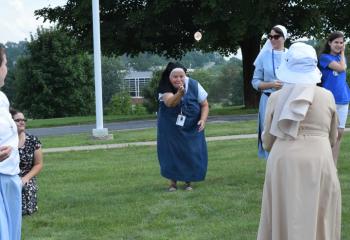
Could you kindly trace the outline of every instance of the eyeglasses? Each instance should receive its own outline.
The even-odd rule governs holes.
[[[273,35],[269,34],[268,37],[269,40],[273,40],[271,39],[277,40],[282,36],[280,35]]]
[[[18,123],[21,122],[27,122],[27,119],[14,119],[14,121]]]

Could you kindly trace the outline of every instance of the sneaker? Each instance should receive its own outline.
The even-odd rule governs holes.
[[[192,191],[193,189],[191,185],[192,184],[186,184],[184,188],[185,191]]]
[[[171,185],[168,189],[169,192],[173,192],[177,190],[177,187],[173,185]]]

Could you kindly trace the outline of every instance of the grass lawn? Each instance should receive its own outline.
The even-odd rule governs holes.
[[[96,116],[87,116],[67,117],[63,118],[41,119],[30,119],[27,123],[27,128],[53,127],[58,126],[76,125],[85,124],[92,124],[96,123]],[[254,108],[244,108],[244,106],[234,106],[230,107],[214,107],[210,109],[210,116],[219,115],[224,115],[253,114],[258,112],[258,110]],[[144,115],[106,115],[103,117],[105,123],[111,122],[115,122],[135,120],[152,119],[156,119],[156,114],[146,114]]]
[[[92,139],[91,133],[77,134],[58,136],[39,137],[43,144],[44,148],[61,147],[74,146],[93,145],[102,144],[123,143],[127,142],[148,141],[152,141],[156,140],[156,128],[150,128],[148,129],[128,131],[111,131],[115,139],[106,141]],[[224,123],[208,123],[206,126],[206,136],[225,136],[230,135],[245,134],[256,133],[256,121],[251,121],[230,122]]]
[[[161,240],[166,239],[177,240],[203,240],[207,239],[248,240],[255,239],[259,221],[261,197],[266,162],[256,159],[256,139],[243,140],[212,142],[208,143],[209,149],[209,165],[206,181],[195,184],[193,192],[178,191],[173,193],[165,192],[168,182],[160,176],[155,147],[130,147],[121,149],[46,154],[44,170],[39,177],[39,212],[23,219],[23,240],[51,240],[94,239],[99,240],[110,239]],[[339,173],[341,178],[343,203],[342,240],[350,240],[350,224],[350,164],[349,160],[350,137],[346,136],[343,142],[339,167]]]

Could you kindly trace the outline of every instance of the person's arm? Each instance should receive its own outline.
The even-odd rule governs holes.
[[[253,88],[257,90],[258,91],[267,90],[265,89],[270,89],[274,88],[275,89],[279,89],[282,87],[282,83],[281,81],[276,79],[275,81],[267,82],[264,81],[264,70],[262,62],[261,63],[262,59],[258,59],[260,60],[256,62],[255,68],[252,81],[251,81]]]
[[[337,72],[341,72],[346,71],[347,67],[345,57],[345,52],[344,54],[345,48],[345,44],[341,52],[340,57],[340,62],[334,61],[330,62],[328,66],[331,69]]]
[[[281,88],[282,86],[282,82],[279,80],[275,80],[271,82],[267,82],[261,81],[258,88],[260,89],[258,90],[261,90],[272,89],[272,88],[277,90]]]
[[[338,126],[339,124],[338,115],[336,111],[336,106],[335,101],[333,95],[332,97],[331,95],[330,100],[332,107],[332,117],[331,122],[329,135],[329,139],[331,147],[333,147],[337,141],[338,135]]]
[[[272,99],[273,99],[272,95],[271,95],[268,100],[266,110],[264,122],[264,130],[262,133],[262,139],[263,147],[266,151],[270,152],[271,149],[276,139],[276,137],[271,134],[270,133],[271,126],[272,122],[273,114],[274,110],[272,104]]]
[[[165,105],[168,107],[173,107],[177,106],[180,102],[182,97],[183,97],[185,93],[185,89],[184,86],[180,86],[178,90],[175,94],[168,92],[163,94],[163,98],[162,96]]]
[[[34,151],[34,165],[30,171],[24,176],[22,178],[22,184],[24,185],[29,182],[30,179],[37,175],[38,175],[41,170],[43,166],[43,156],[41,147]]]
[[[207,100],[203,100],[205,101],[201,102],[201,115],[200,119],[197,124],[199,127],[198,131],[200,131],[204,130],[205,126],[209,111],[209,105]]]
[[[10,146],[1,146],[0,149],[0,162],[6,159],[10,156],[12,149]]]

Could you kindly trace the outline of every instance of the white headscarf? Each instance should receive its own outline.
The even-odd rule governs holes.
[[[276,73],[278,78],[285,83],[280,92],[278,100],[275,106],[274,116],[272,122],[270,132],[271,134],[280,138],[296,138],[299,130],[300,122],[304,120],[310,106],[312,104],[316,88],[316,83],[320,82],[321,74],[317,67],[317,57],[315,49],[311,46],[304,43],[294,43],[289,49],[289,50],[281,66]]]
[[[265,51],[272,51],[272,45],[270,40],[268,38],[264,45],[261,49],[253,64],[254,64],[255,67],[257,61]],[[283,34],[284,39],[286,40],[288,37],[287,29],[283,26],[281,25],[277,25],[272,28],[277,28],[281,30]]]

